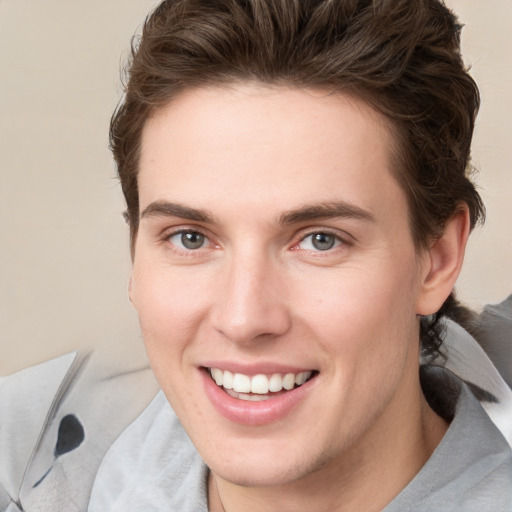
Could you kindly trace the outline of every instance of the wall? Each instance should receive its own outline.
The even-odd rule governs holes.
[[[155,1],[143,0],[0,0],[0,328],[0,375],[81,346],[107,348],[112,357],[136,361],[144,358],[137,322],[126,293],[130,263],[126,228],[121,216],[123,204],[107,145],[108,121],[120,96],[119,71],[122,56],[126,57],[129,40]],[[477,179],[488,207],[488,225],[472,237],[465,268],[458,285],[460,296],[474,307],[504,299],[512,290],[512,248],[510,202],[512,191],[508,150],[511,142],[512,82],[512,42],[509,27],[512,20],[512,1],[451,0],[447,3],[457,11],[466,25],[463,42],[465,58],[481,87],[483,102],[475,137],[474,164],[483,171]]]

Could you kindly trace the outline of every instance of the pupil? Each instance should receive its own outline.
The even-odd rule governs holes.
[[[318,233],[313,236],[312,243],[315,248],[319,250],[327,250],[331,249],[334,245],[335,241],[335,236],[323,233]]]
[[[204,241],[204,236],[199,233],[191,232],[186,233],[182,233],[181,237],[182,245],[188,249],[195,249],[199,248],[203,245]]]

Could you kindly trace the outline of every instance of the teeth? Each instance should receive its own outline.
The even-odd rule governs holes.
[[[266,375],[261,374],[254,376],[251,380],[251,392],[258,394],[267,394],[269,390],[269,381]]]
[[[295,375],[295,384],[299,385],[299,386],[303,384],[308,380],[311,375],[311,372],[301,372]]]
[[[292,390],[295,386],[295,374],[289,373],[287,374],[286,374],[283,380],[283,385],[284,389],[288,390]]]
[[[240,393],[251,393],[251,378],[243,374],[235,373],[233,380],[233,390]]]
[[[212,376],[218,385],[221,386],[223,385],[223,372],[220,370],[216,368],[213,368],[212,371]]]
[[[253,394],[237,393],[232,390],[227,390],[226,392],[232,397],[247,401],[262,401],[267,400],[272,397],[271,396],[267,394],[265,395]]]
[[[232,389],[234,384],[234,376],[231,372],[227,371],[222,372],[221,370],[218,371],[222,374],[223,372],[222,386],[226,389]]]
[[[269,382],[269,391],[274,392],[282,391],[281,390],[283,386],[282,380],[282,376],[279,374],[274,374],[270,377]]]
[[[227,390],[231,390],[230,395],[247,400],[259,400],[253,395],[248,395],[251,393],[258,395],[266,395],[270,392],[278,392],[284,389],[291,390],[295,387],[303,384],[312,376],[312,371],[301,372],[296,374],[292,373],[282,374],[276,373],[271,375],[259,374],[252,377],[243,374],[224,371],[217,368],[210,368],[210,374],[217,385],[223,387]]]

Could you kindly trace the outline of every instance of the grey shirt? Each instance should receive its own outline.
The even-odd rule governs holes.
[[[450,383],[452,393],[439,392],[436,407],[447,416],[454,414],[448,430],[438,447],[418,474],[386,508],[385,512],[423,511],[428,512],[508,512],[512,511],[512,455],[509,445],[468,388],[445,370],[441,379],[438,371],[425,373],[425,378],[434,390],[442,381]],[[147,410],[126,430],[110,449],[97,475],[88,512],[123,512],[129,510],[133,512],[207,512],[207,492],[206,484],[208,471],[162,393],[159,393]]]
[[[123,368],[104,363],[101,354],[81,354],[73,353],[0,379],[0,512],[48,512],[163,511],[196,512],[207,511],[206,482],[208,471],[161,392],[149,406],[146,406],[156,387],[149,368]],[[444,438],[427,463],[409,484],[386,508],[386,512],[421,511],[512,511],[512,481],[511,452],[505,437],[512,446],[512,392],[474,338],[458,325],[447,320],[446,338],[443,344],[443,357],[424,362],[421,373],[425,395],[438,413],[452,422]],[[501,362],[508,371],[512,352],[512,296],[502,305],[486,309],[477,323],[481,327],[478,338],[496,364]],[[493,332],[501,342],[495,344]],[[461,385],[461,378],[469,385]]]
[[[458,396],[455,407],[455,413],[448,430],[433,454],[417,475],[395,499],[385,508],[385,512],[457,512],[512,511],[512,454],[508,444],[466,385],[460,383]],[[451,403],[445,403],[449,414]],[[451,378],[452,385],[457,382],[455,378]]]

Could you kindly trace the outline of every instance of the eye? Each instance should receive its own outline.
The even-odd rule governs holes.
[[[194,231],[180,231],[170,236],[168,239],[169,242],[180,249],[187,250],[196,250],[205,247],[209,242],[208,238],[200,232]]]
[[[333,234],[326,232],[318,232],[310,234],[304,237],[298,245],[299,248],[303,250],[318,251],[327,251],[339,246],[343,242],[340,238]]]

